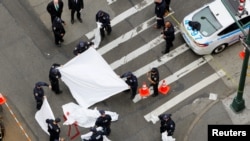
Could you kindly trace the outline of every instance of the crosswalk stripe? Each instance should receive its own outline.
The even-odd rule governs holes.
[[[109,5],[110,5],[118,0],[107,0],[108,4]]]
[[[153,3],[155,1],[151,0],[146,0],[142,1],[142,2],[127,10],[115,17],[111,20],[111,26],[113,26],[117,24],[130,16],[142,10]],[[84,35],[89,39],[93,38],[94,36],[94,30],[93,30],[88,33]]]
[[[131,52],[125,56],[122,57],[114,62],[110,64],[111,68],[114,70],[123,65],[129,62],[143,54],[148,51],[157,46],[163,42],[165,41],[162,37],[161,35],[157,37],[146,44],[138,48],[132,52]],[[180,32],[178,29],[175,33],[176,34]]]
[[[146,74],[151,68],[155,67],[159,67],[159,66],[164,64],[172,59],[177,56],[183,53],[189,49],[186,45],[187,44],[182,44],[182,45],[171,51],[170,51],[169,55],[170,54],[173,56],[169,56],[166,54],[160,57],[159,60],[155,60],[152,62],[135,71],[134,73],[138,78],[144,74]]]
[[[161,84],[164,79],[165,81],[168,85],[169,85],[174,82],[183,77],[194,70],[210,61],[211,60],[214,58],[210,55],[206,55],[196,60],[179,70],[173,74],[165,78],[158,83]],[[139,95],[141,94],[137,94],[133,100],[134,103],[136,103],[141,100],[145,98],[143,98]],[[150,93],[151,91],[150,95],[152,95],[153,92],[151,90]]]
[[[219,79],[225,76],[225,72],[222,70],[220,70],[215,73],[202,80],[191,87],[187,89],[180,94],[176,96],[170,100],[160,106],[154,110],[144,116],[145,120],[148,122],[152,121],[153,125],[154,124],[159,120],[158,116],[166,111],[167,111],[181,102],[194,94],[200,90],[214,82]]]

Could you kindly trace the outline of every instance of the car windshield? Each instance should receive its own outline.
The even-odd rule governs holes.
[[[206,37],[209,36],[221,28],[222,28],[221,24],[218,21],[214,16],[209,7],[208,6],[206,7],[194,15],[192,20],[195,21],[199,22],[201,24],[200,33],[204,36]]]

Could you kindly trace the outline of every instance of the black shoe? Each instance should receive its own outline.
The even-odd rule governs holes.
[[[153,93],[152,97],[155,97],[159,95],[154,95]]]
[[[74,24],[74,20],[71,20],[71,24]]]
[[[167,54],[167,52],[163,51],[162,50],[162,54]]]
[[[59,43],[56,44],[57,47],[61,47],[61,44]]]
[[[64,38],[63,40],[62,38],[60,42],[64,42]]]
[[[82,19],[80,18],[78,18],[79,22],[82,23]]]
[[[61,94],[62,93],[61,89],[60,91],[56,92],[56,94]]]

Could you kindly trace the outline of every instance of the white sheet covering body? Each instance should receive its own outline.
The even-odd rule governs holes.
[[[93,127],[95,124],[96,119],[100,116],[100,114],[98,110],[96,108],[94,109],[93,110],[84,108],[72,102],[69,103],[62,106],[64,114],[65,115],[67,119],[63,124],[64,125],[71,125],[76,122],[78,126],[82,127],[87,128]],[[106,111],[105,112],[105,113],[110,115],[112,119],[112,121],[117,121],[119,116],[116,112]]]
[[[64,83],[68,86],[73,96],[80,106],[87,108],[92,105],[96,103],[106,99],[118,93],[128,89],[127,84],[116,74],[102,57],[95,49],[91,47],[87,50],[79,55],[75,57],[61,67],[59,69],[61,73],[62,77],[61,78]]]
[[[49,135],[48,128],[46,121],[46,119],[55,119],[54,115],[48,102],[46,96],[44,100],[44,101],[40,110],[36,112],[35,117],[36,120],[42,129]]]
[[[100,29],[102,25],[102,23],[98,22],[96,22],[97,26],[97,28],[95,30],[95,37],[92,42],[94,42],[94,48],[98,48],[100,44],[101,40]]]

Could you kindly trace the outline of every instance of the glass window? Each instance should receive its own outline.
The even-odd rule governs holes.
[[[201,25],[200,33],[204,36],[206,37],[209,36],[221,28],[223,27],[221,25],[211,11],[208,5],[207,7],[206,7],[194,15],[192,20],[195,21],[199,22]]]

